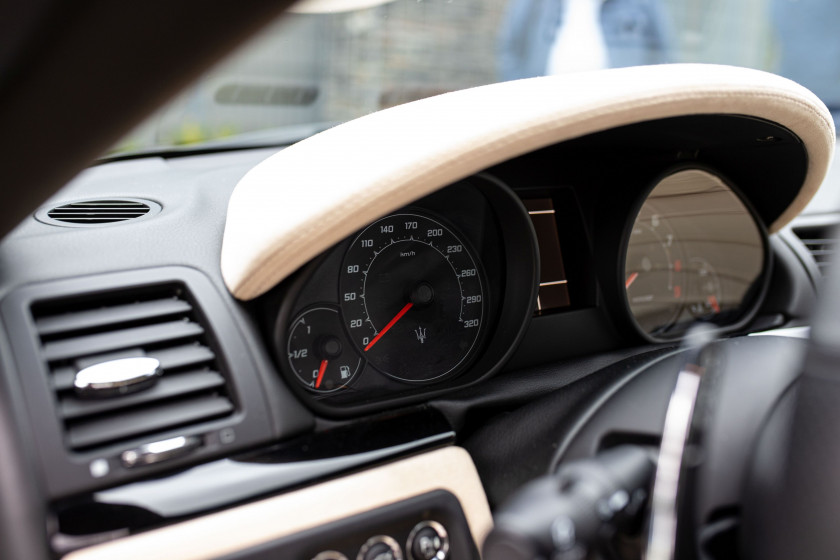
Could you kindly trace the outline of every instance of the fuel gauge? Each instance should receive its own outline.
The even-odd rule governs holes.
[[[362,360],[356,353],[344,334],[338,310],[328,307],[316,307],[308,310],[297,317],[290,327],[287,344],[288,361],[298,380],[311,391],[325,393],[336,391],[348,385],[360,369]]]

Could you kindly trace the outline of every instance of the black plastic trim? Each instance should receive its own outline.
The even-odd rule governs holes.
[[[259,379],[243,338],[208,278],[193,268],[167,267],[56,281],[22,287],[6,297],[0,305],[0,314],[11,343],[28,410],[28,418],[21,418],[19,422],[31,424],[44,472],[46,491],[50,498],[59,498],[157,474],[268,441],[272,436],[267,405]],[[88,453],[67,451],[52,389],[49,385],[46,364],[41,361],[34,321],[29,310],[33,303],[70,297],[94,297],[122,291],[175,283],[183,285],[189,294],[197,314],[206,328],[208,337],[217,348],[217,360],[230,375],[229,387],[239,407],[233,415],[223,419],[207,421],[181,429],[174,429],[99,449]],[[200,436],[205,444],[189,456],[131,471],[121,465],[118,458],[121,452],[139,445],[176,436]],[[94,460],[104,460],[108,466],[107,473],[98,477],[92,476],[91,467]]]
[[[171,520],[196,515],[297,487],[315,483],[366,467],[453,444],[455,435],[442,415],[429,408],[400,416],[384,416],[341,425],[248,453],[218,460],[181,471],[170,476],[150,479],[96,492],[81,504],[95,504],[106,512],[107,508],[124,507],[140,508],[155,518]],[[56,508],[64,515],[71,515],[81,505],[77,499],[60,505]]]

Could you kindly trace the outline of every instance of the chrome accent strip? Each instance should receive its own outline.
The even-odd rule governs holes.
[[[176,458],[184,455],[200,446],[202,442],[201,438],[194,436],[187,437],[182,436],[143,445],[137,448],[125,451],[120,456],[122,464],[127,468],[131,468],[153,464]]]
[[[433,520],[427,520],[419,523],[414,527],[407,538],[406,549],[408,560],[424,560],[421,558],[414,558],[413,551],[414,541],[420,531],[428,527],[434,530],[440,540],[440,547],[435,554],[430,560],[446,560],[449,554],[449,537],[447,532],[443,525]]]
[[[680,372],[667,409],[653,490],[651,505],[651,526],[646,557],[647,560],[673,560],[675,551],[676,541],[678,489],[683,455],[704,369],[688,363]]]
[[[781,328],[765,331],[751,333],[747,336],[780,336],[794,338],[810,339],[810,326],[804,326],[802,327],[797,327]]]

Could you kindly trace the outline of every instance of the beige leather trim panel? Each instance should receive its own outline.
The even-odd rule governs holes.
[[[692,114],[738,114],[763,118],[788,128],[802,140],[808,153],[808,172],[798,195],[770,229],[776,232],[804,208],[821,183],[833,155],[835,132],[830,113],[819,99],[808,90],[784,78],[759,71],[725,66],[683,64],[625,68],[507,82],[441,95],[374,113],[314,136],[277,153],[249,171],[239,182],[230,199],[221,257],[221,272],[232,295],[246,301],[266,292],[307,261],[370,222],[440,188],[503,161],[561,141],[636,122]]]
[[[315,527],[439,489],[450,491],[459,499],[478,548],[492,527],[492,518],[480,480],[471,459],[466,451],[457,447],[448,447],[317,485],[156,530],[81,550],[65,556],[64,560],[145,560],[163,558],[186,560],[208,560],[243,550]]]

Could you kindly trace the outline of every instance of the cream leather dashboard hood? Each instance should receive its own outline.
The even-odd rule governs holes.
[[[283,150],[254,167],[239,181],[230,199],[221,255],[221,270],[229,291],[239,300],[249,300],[263,294],[315,256],[372,221],[434,191],[498,163],[559,142],[629,124],[669,117],[705,114],[744,115],[768,120],[791,130],[802,142],[809,158],[806,176],[796,195],[770,227],[771,233],[782,227],[801,211],[819,188],[832,157],[836,133],[831,116],[821,100],[804,87],[784,78],[757,70],[715,65],[680,64],[625,68],[507,82],[450,93],[377,112],[325,131]]]

